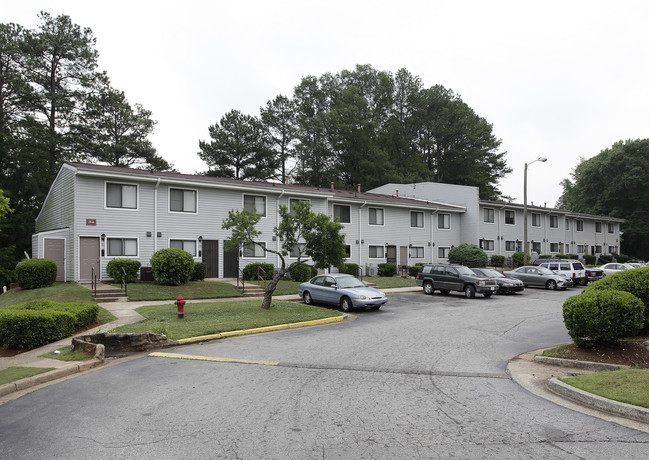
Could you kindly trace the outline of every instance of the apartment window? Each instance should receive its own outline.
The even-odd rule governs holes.
[[[494,251],[494,240],[481,240],[481,247],[483,250],[490,251]]]
[[[583,220],[576,220],[576,230],[581,232],[582,230],[583,232]]]
[[[299,254],[303,254],[305,246],[305,243],[297,243],[291,250],[289,254],[290,258],[297,258]]]
[[[196,258],[197,251],[196,253],[196,240],[180,240],[172,239],[169,244],[170,248],[177,248],[185,251],[189,253]]]
[[[585,253],[585,246],[583,245],[577,245],[577,253],[579,254],[581,254]]]
[[[369,246],[369,258],[384,258],[384,246]]]
[[[559,244],[557,243],[550,243],[550,252],[553,253],[558,253],[559,251]]]
[[[558,228],[558,216],[552,215],[550,215],[550,228]]]
[[[424,247],[414,247],[410,248],[410,257],[413,258],[424,258]]]
[[[410,221],[411,219],[410,227],[417,228],[423,228],[424,226],[424,214],[423,212],[415,211],[411,211],[410,214]]]
[[[195,190],[187,190],[170,188],[170,211],[175,212],[197,213],[196,199],[197,193]]]
[[[439,247],[438,250],[438,257],[441,258],[448,258],[449,253],[450,249],[449,247]]]
[[[369,208],[369,224],[372,225],[384,225],[384,210],[380,208]]]
[[[441,229],[450,229],[450,214],[444,214],[440,213],[439,215],[438,213],[438,228]]]
[[[595,229],[596,233],[602,233],[602,223],[600,222],[595,222]]]
[[[345,248],[345,257],[347,258],[351,258],[351,245],[346,245]]]
[[[505,213],[505,224],[511,225],[515,225],[515,211],[511,210],[506,210]]]
[[[340,223],[351,223],[351,210],[350,206],[342,205],[333,205],[333,209],[334,217],[338,219]]]
[[[541,252],[541,243],[539,242],[533,242],[532,245],[532,250],[533,252],[537,252],[539,255]]]
[[[494,209],[490,208],[484,208],[484,222],[489,223],[494,223],[495,221],[495,214]]]
[[[617,250],[616,246],[609,246],[608,251],[609,254],[614,254],[618,251]]]
[[[565,221],[565,228],[566,230],[570,230],[570,222],[567,218]]]
[[[107,254],[109,257],[124,256],[131,256],[136,257],[138,254],[138,248],[137,239],[133,238],[107,238]]]
[[[137,209],[137,186],[135,185],[120,184],[114,183],[106,183],[106,207],[111,208],[116,208]]]
[[[266,196],[244,195],[244,209],[245,209],[255,214],[265,217],[266,215]]]
[[[253,244],[243,247],[243,256],[250,258],[261,258],[265,257],[266,253],[265,248],[267,243],[256,243],[258,244]]]
[[[602,246],[600,245],[595,245],[595,253],[597,254],[601,254],[602,252]]]
[[[508,251],[513,252],[517,250],[515,241],[506,241],[505,244],[505,250]]]
[[[530,224],[534,227],[540,227],[541,225],[541,215],[537,213],[533,213],[531,214],[532,220],[532,224]]]
[[[610,223],[607,224],[607,229],[608,233],[614,233],[614,224]]]
[[[291,215],[295,215],[295,212],[293,208],[296,205],[300,203],[310,203],[310,201],[309,200],[295,199],[291,198],[290,200],[289,198],[289,206]]]

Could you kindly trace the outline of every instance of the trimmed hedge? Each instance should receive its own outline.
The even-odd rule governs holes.
[[[491,255],[490,265],[496,267],[503,267],[505,262],[505,256],[501,255]]]
[[[157,251],[150,259],[154,277],[159,284],[168,285],[181,285],[185,284],[189,281],[194,269],[194,261],[191,254],[183,250],[176,248],[166,248]]]
[[[597,256],[585,254],[587,255],[584,255],[584,260],[586,265],[595,265],[597,258],[595,257]]]
[[[106,269],[107,274],[116,282],[121,282],[124,275],[121,268],[123,267],[126,274],[125,282],[130,283],[137,280],[141,264],[139,261],[131,259],[117,258],[108,262]]]
[[[644,267],[640,268],[621,271],[603,278],[590,284],[583,292],[599,290],[612,290],[628,292],[638,298],[645,306],[644,329],[649,330],[649,267]]]
[[[11,306],[0,309],[0,345],[12,348],[29,349],[34,348],[66,338],[72,335],[81,328],[97,322],[99,307],[95,304],[73,303],[63,303],[41,300],[18,305]]]
[[[524,252],[520,251],[516,252],[512,255],[512,262],[514,266],[514,268],[519,267],[524,265],[524,256],[525,256]]]
[[[293,281],[302,282],[307,281],[312,278],[311,273],[311,267],[308,265],[302,263],[298,265],[293,264],[290,271],[290,277]]]
[[[418,263],[413,266],[408,267],[408,270],[409,276],[414,277],[418,276],[416,275],[421,271],[421,267],[425,264],[423,263]]]
[[[258,274],[257,266],[265,271],[266,275],[266,279],[271,279],[274,274],[274,265],[270,263],[262,263],[257,262],[248,264],[243,270],[244,279],[249,280],[257,280]],[[260,276],[264,276],[263,272],[260,271]]]
[[[342,273],[349,274],[358,277],[359,275],[359,265],[354,263],[346,263],[341,267],[339,267],[339,271]]]
[[[569,333],[575,344],[582,347],[588,347],[600,343],[610,343],[624,337],[636,335],[643,324],[645,307],[638,298],[627,292],[611,290],[585,290],[579,295],[568,298],[564,303],[563,308],[564,322]]]
[[[454,264],[464,265],[470,268],[483,267],[487,266],[488,262],[488,257],[485,251],[476,245],[464,243],[452,248],[449,252],[449,263]]]
[[[378,275],[384,277],[390,277],[395,275],[397,270],[396,269],[396,265],[389,263],[380,263],[382,264],[378,264]]]
[[[17,264],[15,270],[15,274],[20,288],[27,289],[32,289],[46,287],[50,286],[55,282],[57,274],[57,267],[54,261],[47,259],[24,259]]]
[[[207,264],[203,262],[195,262],[194,265],[191,277],[190,278],[191,281],[202,281],[205,279],[207,271]]]

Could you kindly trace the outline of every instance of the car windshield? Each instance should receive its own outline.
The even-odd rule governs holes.
[[[536,268],[538,268],[538,272],[543,275],[553,275],[556,273],[551,270],[544,267],[540,267],[540,266]]]
[[[335,280],[340,288],[349,288],[366,287],[365,283],[355,277],[351,276],[346,276],[344,277],[340,277]]]
[[[475,274],[472,270],[467,267],[463,266],[462,266],[455,267],[459,273],[459,274],[464,275],[475,276]]]
[[[496,270],[492,269],[483,269],[482,272],[484,272],[487,276],[497,278],[505,277],[503,274]]]

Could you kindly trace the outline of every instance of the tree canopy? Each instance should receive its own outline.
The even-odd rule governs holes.
[[[565,179],[562,183],[564,191],[559,203],[567,206],[570,210],[597,215],[605,215],[625,219],[621,229],[623,231],[621,251],[626,254],[644,259],[649,259],[649,181],[649,139],[620,141],[591,158],[586,160],[582,159],[572,173],[572,179]]]

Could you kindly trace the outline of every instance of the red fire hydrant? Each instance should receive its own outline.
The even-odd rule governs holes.
[[[184,317],[184,306],[186,302],[182,296],[183,295],[179,295],[176,300],[175,303],[177,307],[178,311],[178,319],[183,319]]]

